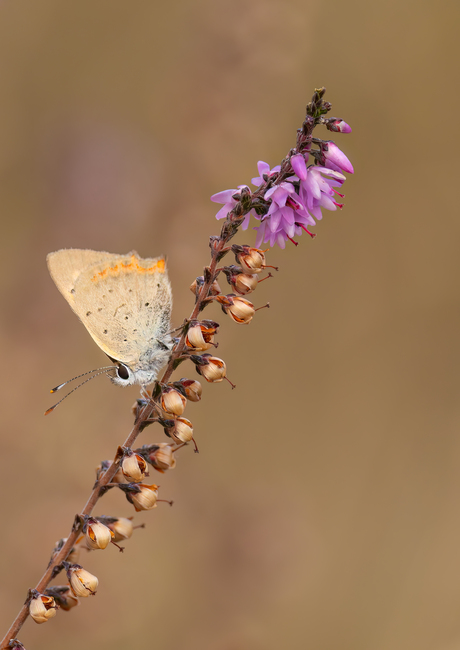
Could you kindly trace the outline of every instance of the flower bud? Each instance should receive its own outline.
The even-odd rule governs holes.
[[[114,533],[105,525],[93,518],[89,518],[86,527],[85,539],[87,547],[92,550],[101,549],[105,549],[114,537]]]
[[[186,345],[197,350],[201,350],[205,351],[214,345],[213,335],[218,331],[219,324],[213,321],[207,320],[201,321],[192,321],[190,324],[185,341]]]
[[[191,355],[191,359],[196,365],[197,372],[205,378],[207,382],[216,383],[222,381],[226,376],[226,366],[224,361],[216,357],[214,357],[209,354],[205,354],[200,356],[195,355]]]
[[[163,472],[168,469],[173,469],[176,464],[176,460],[171,446],[167,443],[159,443],[154,450],[150,452],[149,459],[155,469],[161,472]],[[185,418],[180,418],[181,420],[185,420]]]
[[[95,595],[98,585],[98,581],[97,577],[87,571],[77,564],[72,564],[67,570],[67,576],[69,580],[71,590],[76,597],[87,597],[91,595]]]
[[[218,302],[221,304],[222,310],[232,318],[236,322],[240,324],[249,324],[254,316],[255,310],[253,304],[249,301],[247,299],[229,294],[230,295],[217,297]]]
[[[34,621],[39,624],[43,623],[56,615],[57,606],[53,597],[35,592],[29,604],[29,612]]]
[[[343,120],[339,118],[329,118],[326,122],[327,129],[333,132],[350,133],[352,130],[350,126]]]
[[[171,386],[167,386],[162,389],[161,400],[161,405],[164,411],[178,416],[182,415],[185,409],[186,403],[186,399],[179,391],[175,389]]]
[[[55,600],[60,609],[68,611],[79,604],[78,598],[73,594],[69,586],[68,585],[64,586],[58,586],[50,587],[45,590],[45,594],[48,596],[52,596]]]
[[[68,538],[62,538],[56,542],[53,551],[50,561],[53,561],[56,556],[60,551],[64,545]],[[78,546],[73,546],[68,554],[66,559],[71,563],[75,563],[77,559],[79,554],[79,550],[80,550]],[[77,544],[81,540],[77,540]]]
[[[111,460],[105,460],[98,466],[96,470],[96,475],[98,481],[108,468],[112,465],[113,461]],[[119,468],[113,478],[111,479],[111,483],[125,483],[125,481],[121,468]]]
[[[351,163],[347,157],[337,146],[334,142],[329,141],[326,143],[327,149],[323,147],[322,151],[325,161],[325,166],[327,167],[329,162],[333,164],[332,169],[339,168],[339,169],[349,173],[354,173],[353,167]]]
[[[246,246],[233,245],[232,248],[237,262],[242,268],[245,273],[250,274],[256,274],[261,272],[265,266],[265,256],[263,251],[259,249]]]
[[[133,453],[129,455],[125,455],[122,462],[121,467],[124,478],[131,482],[140,482],[148,475],[147,464],[144,458],[136,453]]]
[[[197,296],[200,290],[204,283],[204,276],[200,276],[191,284],[190,289],[193,294]],[[222,292],[216,279],[211,285],[208,294],[210,296],[218,295]]]
[[[245,295],[252,292],[256,289],[258,282],[256,275],[240,274],[235,278],[235,280],[232,284],[233,287],[238,294]]]
[[[307,170],[305,158],[303,154],[297,154],[292,156],[290,160],[292,168],[294,172],[301,181],[305,181],[307,177]],[[307,156],[308,159],[308,153]]]
[[[131,519],[120,517],[122,518],[117,518],[112,522],[107,524],[108,526],[114,534],[114,541],[117,542],[128,539],[132,536],[134,527]]]
[[[201,384],[197,381],[184,378],[182,378],[179,383],[181,384],[185,392],[186,396],[189,401],[196,402],[200,402],[202,393],[202,388]]]
[[[240,267],[233,265],[224,269],[224,271],[227,277],[227,281],[238,294],[245,295],[254,291],[258,283],[257,275],[253,274],[247,274],[243,273]]]
[[[158,485],[135,484],[138,490],[127,493],[127,497],[134,506],[136,511],[138,512],[142,510],[149,510],[155,508],[158,495]]]
[[[190,442],[193,438],[193,429],[192,424],[189,419],[183,418],[177,418],[174,420],[170,420],[171,425],[164,428],[165,433],[173,439],[178,444],[182,443],[186,443]]]

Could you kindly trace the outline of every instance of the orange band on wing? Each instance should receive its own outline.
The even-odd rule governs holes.
[[[149,267],[145,267],[139,264],[139,260],[133,255],[130,262],[126,263],[121,262],[112,267],[108,267],[99,272],[91,278],[92,283],[98,281],[109,275],[119,275],[127,272],[146,273],[152,274],[155,273],[165,273],[165,259],[159,259],[156,263]]]

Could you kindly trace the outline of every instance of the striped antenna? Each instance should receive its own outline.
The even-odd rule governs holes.
[[[109,366],[105,367],[101,367],[81,374],[73,378],[62,383],[55,387],[50,390],[50,393],[54,393],[58,391],[62,388],[69,383],[73,382],[73,381],[89,374],[96,373],[100,371],[107,370],[112,368],[115,366]]]
[[[92,372],[96,373],[82,382],[75,387],[60,400],[50,408],[46,410],[44,414],[47,415],[53,411],[58,405],[79,388],[91,380],[98,376],[102,374],[107,374],[109,369],[116,368],[116,366],[110,366],[101,368],[96,371],[90,371],[79,376],[83,376]],[[67,383],[74,380],[73,379],[60,385],[51,391],[52,393],[59,389]],[[77,377],[73,378],[76,379]]]

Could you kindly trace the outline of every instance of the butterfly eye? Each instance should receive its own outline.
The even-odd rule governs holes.
[[[126,380],[129,379],[129,372],[128,368],[124,365],[120,364],[117,369],[117,373],[119,378]]]

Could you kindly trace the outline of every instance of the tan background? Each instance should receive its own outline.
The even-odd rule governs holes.
[[[201,453],[184,450],[173,473],[156,477],[163,495],[176,503],[135,517],[149,525],[126,544],[124,556],[112,548],[80,560],[101,579],[98,595],[43,627],[28,622],[20,636],[27,649],[152,647],[161,650],[460,650],[460,472],[458,214],[458,2],[314,2],[266,0],[196,2],[5,0],[0,5],[0,142],[2,429],[1,625],[4,630],[45,568],[54,541],[67,533],[73,516],[85,502],[98,460],[111,456],[130,428],[135,389],[119,390],[102,378],[82,389],[47,419],[41,414],[53,401],[48,388],[105,360],[52,284],[45,265],[45,253],[64,247],[84,247],[124,253],[135,247],[144,256],[167,253],[175,296],[174,322],[178,324],[193,308],[188,286],[208,260],[207,238],[218,231],[210,194],[251,180],[259,158],[276,165],[290,148],[314,87],[326,84],[333,111],[353,125],[353,134],[335,138],[354,163],[356,172],[345,184],[346,208],[342,213],[326,213],[314,243],[304,236],[299,247],[269,253],[281,272],[253,295],[256,305],[272,302],[248,327],[234,325],[214,306],[206,314],[222,322],[219,351],[238,390],[226,384],[206,386],[203,402],[188,407]],[[106,495],[97,513],[131,515],[132,509],[120,494]],[[148,429],[140,442],[163,440],[162,430]],[[251,231],[237,241],[253,242]]]

